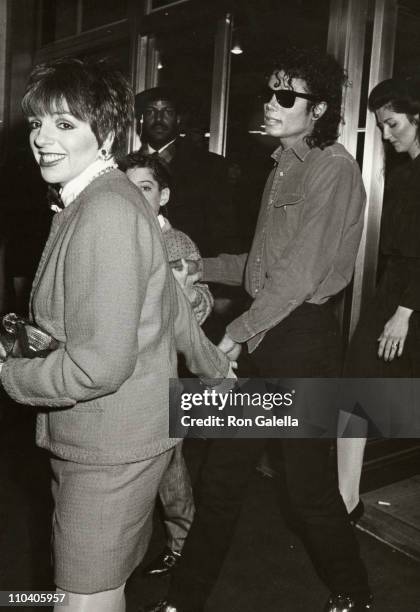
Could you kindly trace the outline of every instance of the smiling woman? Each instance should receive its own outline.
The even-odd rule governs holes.
[[[30,309],[33,321],[58,341],[58,347],[47,356],[34,359],[8,357],[0,366],[2,386],[15,401],[40,408],[37,424],[37,444],[51,452],[54,503],[53,538],[55,580],[58,590],[71,593],[68,612],[124,612],[124,583],[144,555],[149,540],[154,503],[161,477],[170,461],[175,440],[167,438],[168,380],[177,376],[177,351],[183,352],[190,371],[209,378],[225,377],[230,371],[228,360],[205,338],[169,268],[155,216],[137,188],[117,168],[114,155],[121,152],[133,110],[133,93],[122,75],[103,64],[64,59],[34,68],[22,104],[30,125],[30,144],[44,180],[58,186],[64,208],[56,213],[34,282]]]
[[[40,167],[42,176],[47,183],[59,183],[62,187],[77,176],[98,158],[99,144],[88,122],[79,119],[71,114],[65,102],[63,112],[56,112],[38,117],[28,117],[30,129],[30,144],[35,158]],[[104,149],[109,150],[109,137],[108,142],[103,144]]]
[[[109,68],[105,62],[84,63],[75,59],[64,59],[48,64],[41,64],[33,69],[26,92],[22,101],[22,108],[26,117],[37,120],[46,115],[72,115],[72,119],[87,123],[96,138],[98,147],[102,146],[107,137],[112,137],[109,150],[115,155],[123,153],[127,129],[131,123],[133,112],[133,99],[131,90],[127,82],[121,74]],[[70,129],[71,123],[68,116],[62,118],[62,129]],[[83,65],[87,74],[79,74]]]

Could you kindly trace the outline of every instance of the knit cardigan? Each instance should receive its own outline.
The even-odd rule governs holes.
[[[174,279],[166,259],[161,232],[153,212],[137,189],[118,169],[95,179],[67,208],[55,216],[34,282],[31,299],[32,319],[60,342],[59,348],[45,357],[30,359],[9,359],[2,368],[1,381],[8,394],[17,401],[40,409],[37,421],[37,444],[62,458],[89,464],[125,463],[151,457],[173,446],[178,440],[168,438],[168,413],[169,379],[177,377],[177,352],[184,352],[189,371],[204,377],[223,378],[229,373],[229,361],[203,334],[182,291]]]

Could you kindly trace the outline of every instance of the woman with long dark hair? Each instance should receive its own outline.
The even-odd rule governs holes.
[[[402,79],[392,78],[379,83],[372,91],[369,97],[369,109],[374,113],[385,144],[392,147],[396,152],[408,154],[408,160],[396,169],[387,182],[383,210],[380,246],[380,278],[373,300],[362,315],[348,351],[344,376],[358,378],[408,378],[420,376],[420,147],[419,126],[420,104],[420,81],[416,79]],[[361,514],[363,506],[359,499],[359,485],[366,439],[360,438],[343,438],[338,441],[338,463],[340,490],[348,510],[356,518]],[[360,432],[360,420],[357,426]]]

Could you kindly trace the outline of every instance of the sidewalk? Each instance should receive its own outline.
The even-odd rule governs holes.
[[[318,578],[300,542],[286,526],[279,509],[279,492],[275,480],[256,471],[249,492],[225,567],[207,608],[208,612],[320,612],[328,593]],[[49,548],[49,526],[52,508],[49,487],[49,469],[47,455],[34,446],[33,419],[30,413],[17,409],[13,417],[0,421],[0,590],[40,590],[53,588]],[[420,563],[358,530],[358,536],[370,576],[378,612],[420,612]],[[165,591],[165,578],[143,579],[139,567],[131,577],[127,587],[127,612],[138,612],[141,605],[159,598]],[[148,559],[159,552],[164,541],[161,525],[158,520]],[[34,612],[51,611],[51,608],[33,607]],[[189,460],[194,459],[194,447],[188,449]]]
[[[205,612],[321,612],[328,593],[318,578],[299,539],[287,528],[280,513],[273,479],[257,473],[250,484],[250,489],[233,542],[220,579]],[[376,605],[374,609],[380,612],[420,612],[420,564],[359,530],[357,532],[363,557],[368,568]],[[139,605],[159,599],[165,592],[166,578],[142,578],[139,568],[131,577],[127,590],[128,612],[138,612]],[[159,523],[148,558],[157,553],[164,541]]]

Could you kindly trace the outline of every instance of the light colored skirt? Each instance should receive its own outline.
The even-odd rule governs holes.
[[[117,588],[123,584],[143,558],[151,536],[153,511],[160,481],[171,459],[173,448],[155,457],[139,462],[114,466],[99,466],[80,464],[55,458],[51,460],[53,475],[52,491],[55,504],[53,519],[53,550],[56,586],[70,592],[88,594]]]

